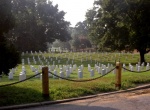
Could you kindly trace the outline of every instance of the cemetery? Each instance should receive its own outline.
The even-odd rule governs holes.
[[[53,4],[53,1],[49,0],[1,0],[0,4],[1,8],[0,13],[1,17],[0,18],[0,106],[7,106],[16,105],[46,101],[51,101],[74,98],[79,97],[121,90],[125,90],[129,88],[136,87],[141,84],[150,83],[150,27],[150,16],[146,16],[150,14],[149,8],[150,2],[147,0],[130,1],[110,0],[94,0],[92,7],[88,9],[84,14],[85,20],[78,20],[74,27],[71,22],[65,18],[66,11],[59,9],[59,4]],[[89,2],[85,2],[85,4],[76,2],[79,4],[74,8],[81,9],[78,7],[80,3],[83,8]],[[70,19],[74,20],[78,17],[80,10],[76,15],[73,10],[71,13],[76,16]],[[73,7],[74,3],[68,6],[71,6],[69,12]],[[69,0],[67,2],[63,4],[69,4]],[[136,50],[136,52],[132,51]]]
[[[34,52],[22,52],[22,58],[21,63],[16,68],[12,68],[7,76],[3,75],[0,79],[1,85],[13,83],[19,81],[25,80],[25,79],[37,74],[38,75],[24,82],[13,85],[6,87],[0,87],[0,93],[7,89],[9,95],[4,97],[10,97],[10,102],[6,104],[5,102],[0,103],[3,105],[12,104],[26,103],[40,101],[45,100],[41,97],[42,87],[41,83],[42,81],[42,75],[43,74],[39,74],[42,71],[42,67],[48,67],[48,71],[52,72],[52,73],[61,77],[70,79],[75,80],[83,80],[95,78],[107,74],[106,76],[92,81],[82,82],[71,82],[57,77],[49,73],[49,82],[50,100],[56,100],[69,98],[82,96],[99,93],[113,91],[117,90],[114,85],[115,85],[115,78],[116,70],[115,72],[116,62],[119,61],[122,63],[122,84],[121,89],[125,89],[136,86],[138,84],[142,83],[146,83],[150,81],[150,72],[136,73],[131,73],[124,69],[125,68],[131,71],[136,71],[138,72],[148,70],[150,69],[149,63],[143,64],[140,65],[139,60],[139,54],[124,53],[90,52],[66,52],[62,53],[61,51],[56,53],[52,51],[53,52]],[[28,101],[21,100],[13,102],[13,96],[11,96],[11,90],[15,91],[15,87],[17,92],[22,92],[26,93],[21,98],[28,97]],[[147,62],[150,62],[150,54],[146,54],[145,57]],[[115,69],[108,74],[106,73],[113,69]],[[30,90],[24,90],[24,86],[25,87]],[[18,97],[15,93],[15,99]],[[36,96],[36,99],[32,98]]]

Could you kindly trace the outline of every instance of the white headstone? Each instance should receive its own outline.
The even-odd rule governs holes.
[[[69,69],[70,74],[71,73],[72,73],[73,70],[71,66]]]
[[[95,70],[91,69],[90,76],[93,77],[94,77],[94,71]]]
[[[141,71],[141,67],[139,65],[138,68],[138,72]]]
[[[148,64],[146,67],[146,70],[149,70],[150,68],[149,69],[150,66]]]
[[[63,71],[60,71],[60,77],[65,78],[63,77],[65,76]],[[60,79],[61,79],[62,78],[60,78]]]
[[[83,78],[83,74],[82,71],[78,71],[78,77],[79,79]]]
[[[11,81],[13,78],[13,73],[11,71],[8,75],[8,77]]]
[[[102,69],[102,75],[105,75],[106,73],[106,69]]]
[[[26,79],[26,74],[25,74],[21,72],[20,71],[19,77],[19,81],[21,81],[25,79]]]
[[[100,75],[101,71],[101,67],[98,67],[98,72]]]
[[[55,70],[54,69],[54,74],[57,75],[57,71]],[[57,77],[53,75],[53,78],[57,78]]]
[[[66,76],[67,78],[70,77],[70,71],[68,70],[66,70]]]
[[[38,74],[38,70],[36,70],[35,73],[35,75]],[[41,77],[39,76],[41,75],[38,75],[34,77],[38,78]]]

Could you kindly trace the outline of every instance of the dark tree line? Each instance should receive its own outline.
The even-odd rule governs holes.
[[[8,41],[6,37],[4,36],[8,31],[14,27],[15,23],[14,24],[14,19],[11,12],[11,1],[9,0],[0,0],[0,74],[5,73],[3,74],[8,74],[9,70],[10,69],[16,66],[17,66],[17,65],[20,61],[20,55],[18,51],[17,51],[12,43]]]

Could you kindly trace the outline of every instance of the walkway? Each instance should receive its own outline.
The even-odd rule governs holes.
[[[30,108],[26,109],[19,109],[22,110],[150,110],[150,88],[147,89],[139,90],[138,90],[130,92],[114,94],[103,96],[99,96],[95,98],[90,98],[90,99],[74,101],[65,103],[58,104],[52,105],[48,105],[37,107]]]

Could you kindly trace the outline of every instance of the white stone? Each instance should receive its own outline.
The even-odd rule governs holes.
[[[73,67],[73,71],[76,70],[76,66],[74,64]]]
[[[55,65],[55,61],[53,61],[53,65]]]
[[[11,71],[8,75],[8,77],[11,81],[13,78],[13,73]]]
[[[35,75],[38,74],[38,70],[36,70],[35,73]],[[38,78],[41,77],[39,76],[41,75],[38,75],[34,77]]]
[[[88,66],[88,70],[90,73],[91,69],[91,66]]]
[[[108,69],[110,68],[106,67],[106,73],[110,70]]]
[[[100,75],[101,71],[101,67],[98,67],[98,72]]]
[[[146,70],[149,70],[150,69],[148,64],[146,67]]]
[[[50,73],[51,71],[49,68],[48,70],[48,76],[50,77],[54,76]]]
[[[82,71],[79,70],[78,73],[78,77],[79,79],[83,78],[83,74]]]
[[[67,66],[63,65],[63,71],[66,71],[68,69]]]
[[[73,70],[71,66],[69,69],[69,70],[71,74]]]
[[[25,80],[26,78],[26,74],[25,74],[21,72],[20,71],[19,77],[19,81]]]
[[[35,60],[34,62],[35,66],[37,63]]]
[[[56,65],[55,67],[56,71],[58,69],[58,65]]]
[[[138,71],[137,69],[138,72],[141,71],[141,68],[142,67],[138,66]]]
[[[65,76],[63,71],[60,71],[60,77],[65,78],[63,77]],[[58,78],[60,79],[62,78]]]
[[[24,59],[22,59],[22,63],[24,63]]]
[[[110,66],[109,62],[107,65],[108,69]]]
[[[15,69],[13,67],[11,71],[14,75],[15,73]]]
[[[126,68],[126,65],[124,63],[123,66],[124,67],[123,70],[124,71],[126,71],[124,68]]]
[[[90,76],[93,77],[94,77],[94,71],[95,70],[91,69]]]
[[[59,68],[62,68],[62,65],[59,65]]]
[[[102,69],[102,75],[105,75],[106,73],[106,69]]]
[[[55,70],[54,69],[54,74],[57,75],[57,71]],[[53,78],[56,79],[57,77],[53,75]]]
[[[70,71],[68,70],[66,70],[66,76],[67,78],[70,77]]]
[[[26,71],[25,66],[22,66],[22,72],[26,73]]]
[[[33,73],[34,71],[35,73],[35,69],[34,66],[31,65],[30,67]]]
[[[136,70],[138,70],[138,64],[136,64]]]
[[[55,65],[52,65],[51,71],[52,69],[52,72],[55,68]]]
[[[83,71],[84,67],[82,64],[81,66],[80,66],[82,71]]]
[[[133,71],[133,66],[130,66],[130,70]]]
[[[38,70],[42,70],[42,66],[40,64],[38,68],[40,69]]]
[[[40,80],[42,80],[42,74],[40,74]]]

